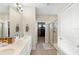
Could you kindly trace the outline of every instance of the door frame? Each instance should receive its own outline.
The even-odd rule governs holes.
[[[38,42],[38,23],[40,22],[44,22],[45,23],[45,27],[46,25],[46,21],[37,21],[37,44]],[[45,42],[46,40],[46,27],[45,28]]]

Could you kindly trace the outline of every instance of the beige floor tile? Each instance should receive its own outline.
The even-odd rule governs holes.
[[[43,48],[43,44],[45,40],[44,37],[40,37],[38,40],[38,43],[36,49],[31,51],[31,55],[57,55],[57,51],[54,47],[50,49],[45,49]]]

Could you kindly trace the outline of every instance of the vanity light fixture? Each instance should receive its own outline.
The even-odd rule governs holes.
[[[19,3],[16,3],[16,5],[19,5]]]
[[[18,11],[21,13],[23,12],[23,9],[21,4],[17,3],[16,3]]]
[[[23,12],[23,8],[21,8],[22,13]]]
[[[21,8],[23,6],[20,4],[17,6]]]

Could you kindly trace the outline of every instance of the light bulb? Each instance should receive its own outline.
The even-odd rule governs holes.
[[[19,3],[18,7],[22,7],[21,3],[20,5]]]

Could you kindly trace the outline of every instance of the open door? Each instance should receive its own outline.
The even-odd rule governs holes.
[[[46,42],[45,41],[45,23],[43,22],[38,22],[38,41]]]

